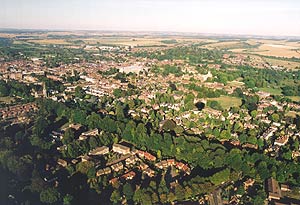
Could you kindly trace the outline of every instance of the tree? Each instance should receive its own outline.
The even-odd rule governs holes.
[[[116,113],[115,113],[117,117],[118,120],[123,120],[125,117],[123,107],[119,104],[117,104],[116,107]]]
[[[221,171],[216,173],[212,176],[211,175],[210,180],[213,184],[217,185],[221,185],[220,184],[229,180],[230,172],[230,170],[229,169],[225,169]]]
[[[64,196],[63,201],[63,205],[72,205],[72,202],[74,197],[72,195],[68,194]]]
[[[48,188],[46,189],[41,191],[40,196],[40,201],[44,203],[51,204],[57,202],[59,199],[60,194],[59,193],[55,188]]]
[[[132,184],[126,183],[123,187],[122,191],[125,196],[127,200],[131,200],[133,198],[134,192],[131,185]]]
[[[78,86],[75,88],[75,96],[81,99],[84,98],[85,94],[84,89],[83,91],[82,87]]]
[[[256,118],[257,114],[257,110],[252,110],[250,114],[252,118]]]
[[[0,83],[0,97],[8,96],[9,94],[9,90],[6,85],[7,84],[2,83],[2,80]]]
[[[75,139],[74,133],[72,129],[73,128],[68,128],[65,132],[63,136],[62,142],[65,144],[69,144],[71,142]]]
[[[272,121],[277,122],[278,122],[280,118],[278,114],[275,113],[274,112],[271,116]]]
[[[118,189],[114,189],[114,190],[111,195],[110,200],[113,204],[120,204],[122,197],[121,199],[121,195]]]
[[[205,105],[206,104],[202,102],[198,102],[194,105],[196,106],[199,111],[200,109],[200,111],[204,109]]]

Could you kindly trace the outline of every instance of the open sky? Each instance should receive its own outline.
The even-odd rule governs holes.
[[[41,29],[105,30],[149,31],[168,31],[231,34],[283,35],[287,35],[300,36],[300,0],[0,0],[0,28],[18,28]]]

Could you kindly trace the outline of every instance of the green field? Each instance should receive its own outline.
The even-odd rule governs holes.
[[[9,103],[10,103],[14,101],[14,98],[12,97],[0,97],[0,102]]]
[[[271,94],[272,95],[281,95],[282,93],[281,94],[282,90],[279,88],[259,88],[260,91],[267,92]]]
[[[286,113],[285,116],[294,118],[298,115],[300,115],[300,113],[298,113],[300,112],[290,111]]]
[[[239,107],[242,103],[241,99],[236,97],[224,96],[220,96],[222,97],[215,98],[211,98],[208,100],[214,100],[218,102],[219,102],[223,109],[227,109],[231,107]]]
[[[300,102],[300,96],[291,96],[287,97],[289,98],[293,101],[298,102]]]

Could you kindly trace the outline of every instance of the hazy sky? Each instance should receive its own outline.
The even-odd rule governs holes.
[[[300,36],[300,0],[190,0],[0,0],[0,28],[21,28],[44,29],[70,29],[113,30],[154,31],[176,31],[189,32],[212,33],[237,34],[281,35],[295,35]]]

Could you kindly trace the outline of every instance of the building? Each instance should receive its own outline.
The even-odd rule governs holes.
[[[283,146],[288,142],[289,138],[287,135],[283,135],[285,136],[282,136],[276,139],[274,143],[274,145]]]
[[[111,165],[111,169],[116,172],[117,172],[123,169],[124,167],[122,162],[121,162]]]
[[[154,165],[160,169],[163,169],[168,167],[169,166],[167,160],[163,160],[163,161],[157,163]]]
[[[106,175],[111,173],[111,171],[112,171],[110,167],[105,167],[107,168],[100,169],[96,172],[96,176],[98,177],[102,175]]]
[[[148,167],[149,168],[146,168],[143,172],[150,177],[154,177],[155,175],[155,171]]]
[[[130,152],[130,148],[126,146],[119,144],[114,144],[112,149],[113,151],[114,152],[125,155],[125,154],[129,154]]]
[[[97,128],[95,128],[95,129],[87,131],[88,132],[83,132],[82,135],[85,136],[95,136],[99,134],[99,132]]]
[[[127,166],[128,165],[135,164],[137,160],[138,161],[139,160],[136,156],[132,156],[130,157],[125,160]]]
[[[137,153],[139,157],[144,158],[150,161],[155,161],[156,159],[157,158],[153,155],[147,152],[146,152],[139,150],[138,149]]]
[[[129,171],[131,172],[126,173],[120,177],[126,180],[130,180],[134,178],[136,175],[137,174],[133,171]]]
[[[281,196],[282,198],[281,190],[279,184],[274,178],[271,178],[267,180],[267,187],[268,199],[270,200],[274,199],[276,200],[280,200]]]
[[[66,167],[68,165],[67,161],[66,161],[62,159],[58,159],[57,162],[57,164],[63,167]]]
[[[281,187],[281,191],[287,192],[291,191],[290,186],[286,184],[282,184]]]
[[[109,148],[105,146],[101,146],[103,147],[98,147],[94,149],[89,152],[89,155],[104,155],[108,153],[109,153]]]

